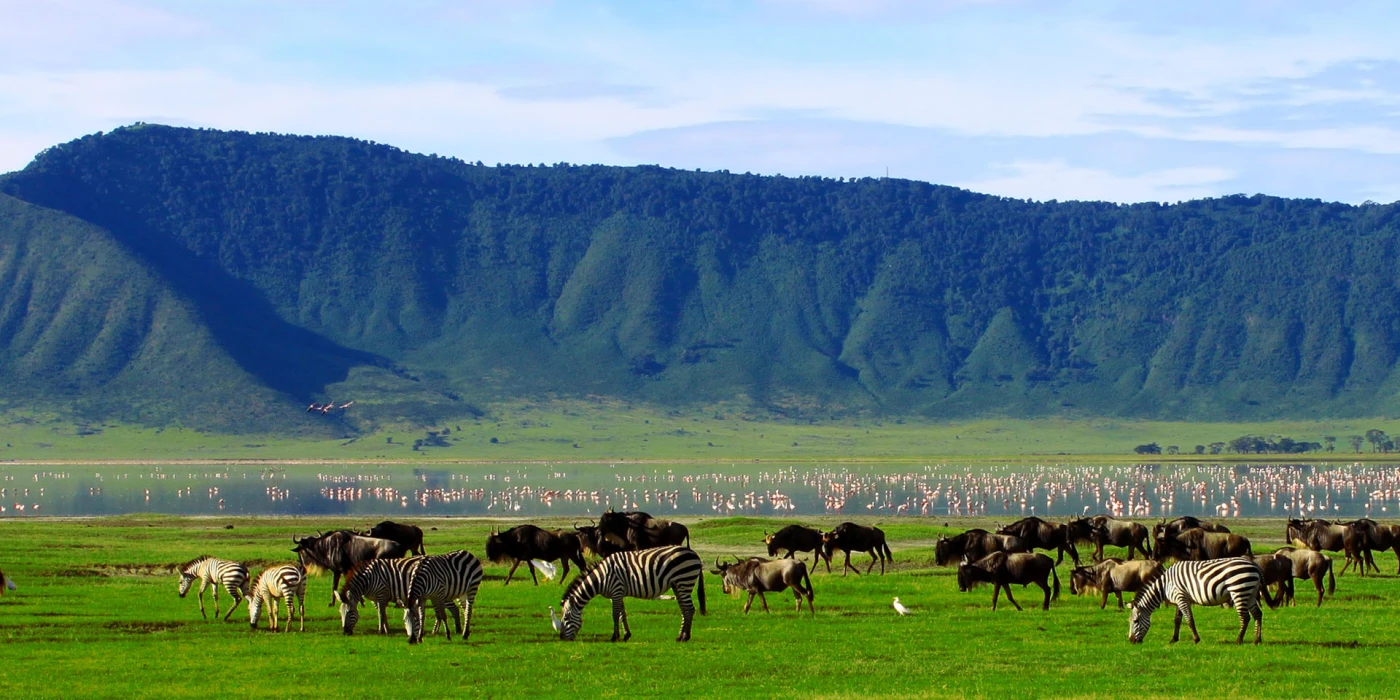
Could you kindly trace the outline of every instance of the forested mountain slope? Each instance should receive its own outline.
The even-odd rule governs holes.
[[[905,180],[841,181],[597,166],[486,167],[344,138],[265,135],[140,125],[56,146],[0,181],[0,192],[55,212],[8,202],[0,220],[1,272],[0,371],[28,387],[18,398],[122,385],[152,406],[177,405],[183,394],[158,379],[164,362],[190,363],[206,381],[247,386],[257,401],[304,401],[334,394],[367,396],[368,417],[433,419],[500,397],[598,394],[664,404],[740,401],[762,409],[820,415],[858,411],[945,416],[1061,414],[1203,419],[1381,415],[1397,409],[1400,308],[1397,207],[1235,196],[1170,206],[1023,202]],[[124,286],[96,307],[59,288],[89,277]],[[55,287],[42,313],[12,311],[33,304],[23,280],[40,278]],[[163,298],[188,327],[148,320]],[[46,352],[30,339],[46,335],[68,353]]]

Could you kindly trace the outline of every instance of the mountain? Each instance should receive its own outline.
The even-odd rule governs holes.
[[[15,406],[77,397],[93,412],[154,422],[196,419],[198,407],[221,403],[228,416],[206,424],[223,430],[312,429],[292,406],[337,395],[364,397],[354,429],[388,419],[432,422],[502,398],[593,394],[663,405],[737,402],[777,413],[822,416],[860,412],[933,417],[1073,415],[1208,420],[1377,416],[1400,408],[1399,206],[1237,196],[1165,205],[1021,201],[898,179],[833,180],[598,166],[483,166],[351,139],[182,129],[142,124],[52,147],[0,185],[0,374],[13,382]]]

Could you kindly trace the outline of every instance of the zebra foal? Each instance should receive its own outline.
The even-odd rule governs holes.
[[[699,606],[700,613],[705,615],[705,600],[703,578],[703,562],[693,550],[685,547],[672,546],[612,554],[604,559],[592,569],[577,577],[565,591],[561,604],[563,619],[560,631],[561,640],[572,641],[581,628],[583,607],[593,598],[602,595],[612,600],[614,628],[612,641],[618,641],[621,628],[623,642],[631,638],[623,602],[624,597],[656,599],[669,589],[673,591],[681,609],[683,619],[678,641],[689,641],[695,609],[692,593]]]
[[[1176,606],[1174,634],[1170,642],[1177,643],[1183,618],[1187,621],[1195,642],[1200,643],[1191,605],[1212,606],[1230,604],[1241,618],[1237,643],[1242,643],[1251,617],[1255,620],[1255,645],[1262,642],[1262,613],[1260,598],[1263,574],[1259,566],[1248,558],[1237,557],[1200,561],[1182,561],[1167,569],[1162,576],[1146,586],[1132,604],[1129,622],[1129,642],[1141,643],[1150,629],[1152,613],[1165,603]]]
[[[219,589],[223,587],[235,601],[222,620],[227,621],[232,613],[248,594],[250,581],[248,568],[243,564],[202,555],[179,568],[180,579],[178,590],[180,598],[185,598],[196,579],[200,582],[197,598],[202,617],[208,619],[203,600],[203,595],[206,589],[212,586],[212,594],[215,606],[215,616],[219,616]]]
[[[359,619],[359,606],[368,600],[374,603],[378,612],[380,634],[388,634],[387,609],[389,603],[407,604],[411,579],[423,557],[412,557],[405,559],[373,559],[360,562],[346,573],[343,588],[334,592],[335,598],[339,603],[343,634],[352,635]]]
[[[265,570],[254,582],[248,600],[248,606],[251,628],[256,630],[263,604],[267,605],[272,631],[278,631],[278,598],[284,599],[287,610],[287,631],[289,631],[293,613],[293,599],[295,597],[300,614],[300,631],[304,631],[305,613],[306,571],[299,565],[285,565]]]
[[[464,642],[469,638],[475,598],[484,575],[482,564],[477,557],[462,549],[444,554],[421,557],[421,561],[411,579],[404,619],[409,644],[421,642],[423,635],[425,602],[432,601],[436,617],[433,633],[446,621],[444,609],[451,612],[454,624],[447,627],[447,639],[451,641],[452,625],[456,627]]]

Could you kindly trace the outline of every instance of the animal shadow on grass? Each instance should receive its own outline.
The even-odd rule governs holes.
[[[113,621],[103,624],[104,628],[117,631],[138,634],[147,634],[174,630],[186,626],[185,622],[137,622]]]
[[[1286,640],[1272,643],[1280,645],[1302,646],[1326,648],[1343,648],[1347,649],[1366,648],[1389,648],[1400,647],[1400,641],[1394,642],[1369,642],[1363,643],[1355,640],[1347,641],[1319,641],[1297,640]],[[1271,643],[1266,640],[1266,644]]]

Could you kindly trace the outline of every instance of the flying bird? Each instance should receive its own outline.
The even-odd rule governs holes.
[[[557,615],[551,606],[549,606],[549,610],[550,614],[552,627],[556,632],[560,632],[562,629],[562,620]]]
[[[540,560],[531,560],[531,564],[548,580],[553,580],[557,574],[557,567],[552,563]]]
[[[899,615],[903,616],[909,614],[909,610],[905,606],[900,603],[899,597],[895,597],[893,601],[893,607]]]
[[[349,407],[356,402],[352,400],[341,405],[336,408],[343,410]]]
[[[307,407],[306,412],[320,411],[323,408],[320,404],[313,402]]]

